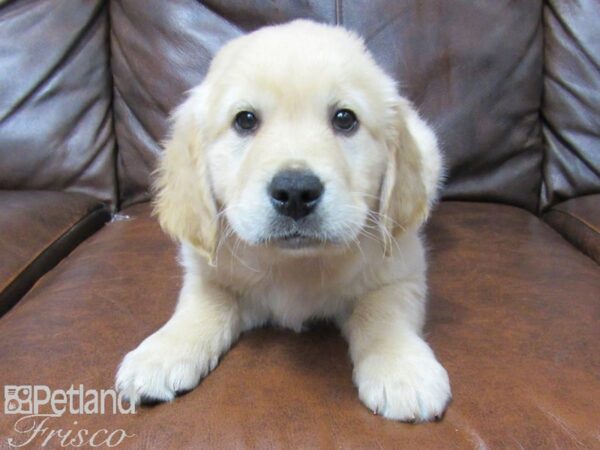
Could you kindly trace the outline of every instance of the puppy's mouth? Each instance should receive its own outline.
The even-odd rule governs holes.
[[[272,236],[269,240],[270,243],[275,246],[284,249],[299,249],[315,247],[321,245],[324,243],[323,239],[316,236],[303,234],[299,232],[294,232]]]

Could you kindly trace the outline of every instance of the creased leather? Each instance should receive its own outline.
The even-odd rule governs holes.
[[[112,130],[111,85],[108,46],[107,2],[92,0],[30,0],[8,2],[0,7],[0,189],[47,190],[63,190],[83,193],[102,201],[114,204],[116,200],[116,181],[114,165],[114,138]]]
[[[107,206],[90,197],[81,194],[45,191],[0,191],[0,277],[0,315],[13,306],[32,285],[83,240],[99,228],[110,216]]]
[[[427,230],[430,250],[430,296],[426,337],[452,379],[454,400],[442,422],[415,426],[384,420],[361,405],[352,382],[352,369],[345,342],[336,329],[320,326],[301,334],[267,328],[246,333],[198,388],[168,404],[141,409],[135,416],[111,415],[65,416],[51,420],[52,428],[71,429],[76,419],[79,427],[93,430],[122,428],[134,435],[121,448],[382,448],[493,448],[596,448],[600,383],[597,374],[598,361],[600,276],[598,266],[535,216],[519,208],[492,204],[449,202],[440,204]],[[163,234],[154,219],[149,218],[149,205],[138,205],[122,212],[131,219],[109,223],[45,276],[0,322],[0,384],[43,384],[58,388],[80,383],[89,388],[110,388],[120,359],[169,318],[175,305],[182,275],[176,261],[176,246]],[[13,435],[14,416],[0,414],[0,439]]]
[[[407,1],[370,0],[366,1],[342,1],[341,23],[364,36],[377,61],[398,80],[402,92],[413,101],[426,119],[434,126],[445,154],[447,179],[443,198],[493,201],[517,205],[532,210],[536,210],[539,193],[542,144],[539,114],[542,92],[542,49],[541,2],[536,0],[524,2],[473,1],[465,0],[452,2],[411,0]]]
[[[541,208],[545,210],[557,203],[571,198],[600,192],[600,28],[597,21],[600,16],[600,4],[594,0],[576,0],[572,1],[550,0],[545,3],[544,10],[545,37],[544,94],[543,111],[545,148],[543,172],[544,182],[541,194]]]
[[[600,264],[600,194],[596,194],[574,198],[570,200],[557,204],[547,211],[543,216],[544,220],[559,232],[576,247]]]

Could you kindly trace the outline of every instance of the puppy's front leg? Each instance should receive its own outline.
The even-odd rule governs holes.
[[[357,303],[354,310],[347,320],[342,322],[342,330],[349,341],[350,351],[354,366],[353,379],[358,388],[361,401],[372,410],[387,418],[410,422],[425,421],[441,417],[451,398],[450,386],[447,372],[436,359],[431,349],[420,335],[424,319],[424,283],[416,282],[402,282],[387,286],[366,296]]]
[[[197,385],[202,377],[215,368],[222,353],[227,350],[240,333],[240,324],[238,304],[234,297],[217,286],[209,284],[192,274],[187,273],[175,313],[164,326],[144,340],[137,348],[126,355],[119,368],[116,378],[117,389],[122,392],[132,402],[138,403],[144,400],[171,401],[178,392],[192,389]]]

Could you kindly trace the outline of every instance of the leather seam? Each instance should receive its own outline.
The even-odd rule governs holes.
[[[598,235],[600,235],[600,229],[599,229],[584,219],[572,213],[566,211],[555,209],[553,209],[546,214],[550,215],[552,213],[558,213],[566,216],[580,223],[591,230],[593,232]]]
[[[110,98],[109,102],[110,118],[111,123],[110,127],[114,143],[112,150],[113,161],[112,165],[114,181],[113,189],[114,201],[111,209],[113,213],[119,210],[121,205],[119,170],[118,164],[120,153],[119,143],[117,137],[115,111],[115,74],[113,64],[113,57],[112,38],[113,34],[112,11],[112,2],[107,2],[106,7],[106,12],[107,40],[106,45],[108,57],[109,76],[110,86]]]
[[[91,211],[70,227],[67,231],[38,254],[36,258],[9,283],[0,290],[0,320],[9,311],[20,303],[25,296],[36,284],[62,261],[83,242],[100,229],[110,218],[110,212],[105,206]],[[74,236],[73,243],[67,240],[70,235]],[[27,280],[28,275],[32,278]]]
[[[538,112],[538,117],[540,129],[541,158],[540,163],[540,174],[541,178],[538,193],[536,212],[539,216],[542,211],[547,197],[548,184],[546,178],[546,166],[548,158],[547,154],[548,146],[548,140],[545,132],[545,115],[546,89],[545,82],[547,74],[546,64],[547,62],[547,57],[546,53],[547,49],[546,10],[547,6],[544,0],[541,5],[541,14],[540,19],[541,23],[542,43],[541,60],[541,87],[540,100]]]
[[[15,271],[15,275],[9,278],[7,282],[0,286],[0,294],[8,289],[8,287],[12,284],[25,272],[31,267],[33,263],[41,257],[49,248],[81,223],[88,217],[96,213],[98,210],[105,209],[105,205],[101,204],[98,204],[88,211],[81,217],[66,227],[64,227],[51,239],[47,245],[37,252]]]
[[[335,17],[336,25],[342,25],[343,23],[343,15],[342,4],[342,0],[335,0]]]

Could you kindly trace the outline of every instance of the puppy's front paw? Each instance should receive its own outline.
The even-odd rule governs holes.
[[[142,342],[137,348],[126,355],[119,368],[116,378],[116,386],[118,391],[122,392],[125,398],[133,403],[173,400],[177,393],[187,391],[195,387],[203,376],[215,367],[218,361],[218,354],[207,357],[198,356],[198,352],[190,345],[175,337],[159,331]]]
[[[361,401],[374,412],[382,415],[386,418],[408,422],[420,422],[441,418],[451,399],[451,393],[448,375],[446,371],[431,353],[422,356],[372,355],[367,357],[355,367],[354,376]]]

